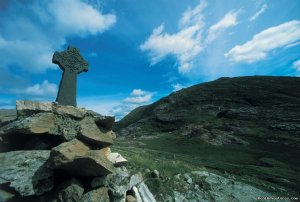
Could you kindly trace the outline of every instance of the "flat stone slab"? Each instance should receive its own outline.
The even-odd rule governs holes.
[[[76,139],[71,140],[71,141],[63,143],[58,146],[53,148],[51,152],[51,162],[55,169],[61,169],[73,175],[78,176],[95,176],[106,175],[113,172],[114,168],[112,164],[103,154],[102,150],[91,150],[87,145]]]
[[[15,189],[21,196],[40,195],[52,189],[53,185],[53,173],[47,161],[50,155],[50,151],[44,150],[36,150],[34,151],[15,151],[4,153],[0,153],[0,185],[9,184],[9,186]]]
[[[52,103],[50,102],[38,102],[27,100],[16,100],[16,105],[17,115],[18,117],[25,116],[30,116],[30,115],[42,112],[51,112],[52,110]]]

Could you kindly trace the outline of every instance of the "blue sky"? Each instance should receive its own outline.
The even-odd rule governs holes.
[[[70,45],[78,47],[84,57],[89,63],[89,72],[78,75],[77,100],[78,106],[88,108],[103,114],[114,115],[119,119],[135,107],[151,103],[172,92],[195,84],[216,79],[225,76],[229,77],[251,75],[300,76],[300,0],[187,0],[183,1],[165,0],[43,0],[0,0],[0,108],[14,108],[16,98],[47,101],[55,100],[62,71],[51,62],[54,51],[63,51]]]

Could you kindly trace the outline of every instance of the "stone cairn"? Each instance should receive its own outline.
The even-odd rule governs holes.
[[[0,201],[17,201],[74,202],[78,201],[83,202],[135,201],[140,202],[156,201],[144,182],[141,173],[130,175],[125,166],[128,162],[120,154],[111,152],[110,147],[115,137],[112,126],[115,121],[114,117],[101,115],[95,112],[62,103],[23,101],[16,101],[17,118],[0,123]],[[76,105],[76,100],[72,96],[71,103]],[[65,96],[59,93],[62,99],[59,101],[64,102]]]
[[[112,130],[112,126],[114,122],[114,117],[108,116],[103,116],[92,111],[81,108],[76,108],[72,106],[64,106],[53,103],[26,101],[16,101],[17,118],[16,119],[1,123],[0,134],[0,201],[70,201],[93,202],[126,201],[126,199],[139,202],[156,201],[144,182],[141,173],[131,175],[124,166],[128,163],[119,153],[112,153],[109,146],[113,144],[113,140],[116,136]]]

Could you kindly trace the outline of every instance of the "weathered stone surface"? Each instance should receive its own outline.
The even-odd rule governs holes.
[[[84,192],[84,190],[83,185],[75,178],[73,178],[68,181],[60,185],[60,187],[57,196],[58,201],[63,202],[76,202],[80,200]]]
[[[0,153],[0,184],[4,184],[9,183],[9,186],[13,188],[23,196],[38,195],[42,194],[47,191],[51,190],[53,186],[52,170],[51,170],[47,161],[51,151],[43,150],[38,151],[16,151],[4,153]]]
[[[144,202],[156,202],[156,201],[153,195],[150,191],[147,186],[144,182],[140,183],[138,186],[138,190],[140,194],[143,201]]]
[[[16,103],[17,116],[19,117],[24,116],[30,116],[33,114],[39,113],[42,112],[51,112],[52,110],[52,103],[50,102],[38,102],[27,100],[17,100]]]
[[[93,176],[106,175],[114,171],[114,168],[111,162],[107,160],[107,159],[103,154],[102,150],[90,150],[88,146],[76,139],[64,143],[52,149],[51,154],[51,161],[54,167],[58,169],[62,169],[76,176]]]
[[[102,187],[97,189],[96,189],[86,193],[87,194],[84,194],[80,201],[81,202],[109,202],[108,188]]]
[[[141,173],[137,173],[131,176],[125,167],[118,167],[114,173],[110,174],[105,177],[97,177],[92,180],[91,185],[93,188],[102,186],[107,187],[109,188],[111,195],[112,196],[114,200],[112,201],[125,201],[126,199],[126,194],[128,191],[133,192],[133,187],[137,186],[139,184],[143,181],[143,178]],[[136,191],[138,193],[133,196],[137,199],[138,202],[142,202],[141,198],[136,187]]]
[[[65,115],[79,119],[81,119],[87,114],[87,110],[86,110],[83,108],[78,108],[71,106],[66,106],[55,104],[53,104],[53,113],[61,115]]]
[[[85,117],[80,123],[80,131],[77,137],[88,143],[101,146],[105,146],[110,145],[113,143],[112,136],[113,131],[101,131],[97,126],[94,121],[92,117]]]
[[[87,61],[84,60],[80,54],[79,49],[75,48],[76,47],[69,46],[67,50],[60,52],[55,52],[53,56],[52,61],[54,64],[58,64],[61,69],[63,72],[62,80],[61,80],[58,93],[56,100],[60,105],[70,105],[76,107],[77,104],[76,101],[77,74],[88,71],[88,65]]]
[[[51,113],[39,113],[32,116],[23,119],[17,120],[4,126],[0,129],[0,135],[5,134],[15,133],[16,132],[26,134],[41,134],[48,133],[55,128],[55,119],[53,114]]]
[[[120,168],[116,168],[115,172],[106,176],[107,177],[97,177],[92,180],[91,185],[92,187],[96,187],[103,186],[108,187],[115,199],[116,198],[123,198],[127,191],[131,189],[130,187],[129,180],[130,176],[126,168],[124,167],[118,167]]]

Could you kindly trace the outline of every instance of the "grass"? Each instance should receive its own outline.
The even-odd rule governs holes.
[[[147,169],[153,170],[155,169],[159,171],[163,179],[172,179],[177,173],[187,173],[192,171],[203,170],[207,169],[218,174],[223,175],[229,174],[235,176],[239,180],[275,194],[291,195],[299,193],[299,185],[300,181],[299,176],[299,161],[296,159],[298,151],[292,149],[287,150],[285,146],[285,152],[279,152],[283,148],[277,145],[261,145],[250,137],[247,140],[251,145],[225,145],[218,147],[207,144],[197,139],[189,140],[176,136],[172,136],[166,133],[156,135],[152,138],[141,138],[121,140],[116,140],[113,150],[122,154],[129,162],[128,167],[135,170],[139,171]],[[170,189],[169,187],[180,189],[180,186],[175,184],[170,180],[161,181],[156,179],[147,178],[149,187],[154,193],[161,192],[167,193]],[[161,189],[167,189],[162,191]]]

